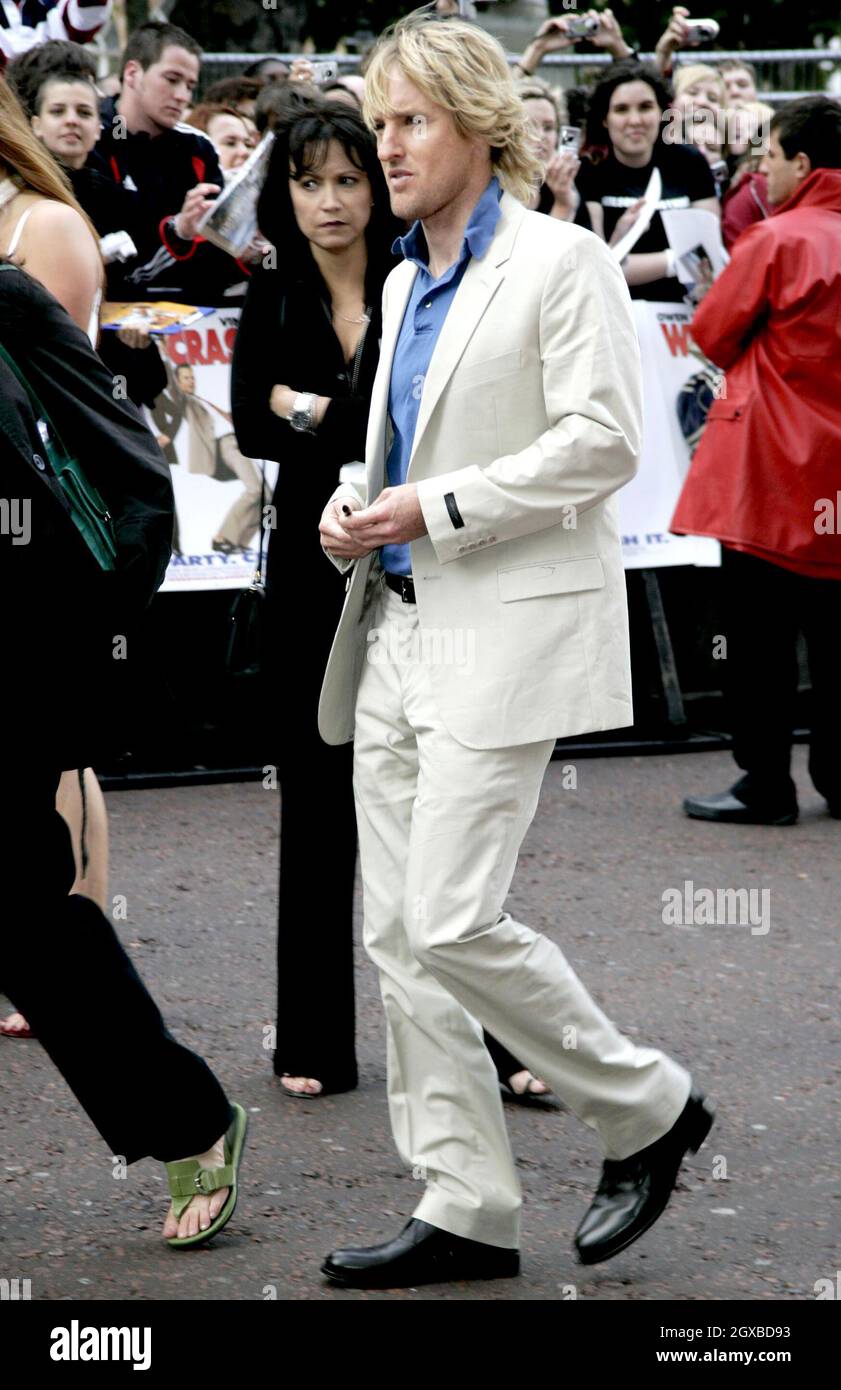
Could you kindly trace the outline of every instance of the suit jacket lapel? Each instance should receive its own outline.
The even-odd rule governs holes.
[[[374,500],[385,485],[386,431],[388,420],[388,401],[393,358],[408,299],[417,273],[417,267],[407,261],[397,268],[390,286],[390,298],[387,316],[383,323],[379,360],[373,388],[369,417],[369,432],[366,444],[367,472],[367,496],[369,503]]]
[[[451,377],[473,334],[505,275],[505,262],[509,259],[514,240],[526,209],[506,192],[501,199],[501,215],[492,241],[481,259],[471,259],[448,313],[435,347],[424,386],[414,438],[410,468],[427,424],[442,392]]]

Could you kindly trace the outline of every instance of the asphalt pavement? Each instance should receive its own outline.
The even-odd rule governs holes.
[[[393,1147],[386,1106],[384,1023],[375,974],[359,942],[361,899],[357,883],[357,968],[360,1087],[353,1093],[305,1101],[289,1099],[273,1076],[265,1043],[274,1008],[278,794],[255,783],[109,793],[112,895],[125,895],[127,916],[115,926],[177,1036],[203,1054],[251,1120],[238,1210],[225,1233],[203,1251],[172,1252],[158,1236],[167,1204],[163,1169],[147,1159],[117,1177],[111,1156],[37,1043],[0,1038],[0,1278],[29,1280],[32,1300],[356,1300],[810,1300],[839,1269],[838,973],[841,831],[807,781],[805,749],[794,750],[802,820],[792,828],[732,827],[689,821],[679,811],[684,793],[722,790],[735,776],[728,753],[552,762],[508,902],[513,913],[558,942],[601,1006],[633,1039],[662,1047],[688,1067],[718,1108],[717,1122],[705,1147],[688,1161],[667,1212],[645,1237],[611,1262],[586,1271],[576,1263],[570,1240],[599,1178],[597,1138],[568,1111],[537,1112],[505,1105],[524,1196],[520,1278],[377,1293],[336,1290],[322,1282],[318,1265],[331,1247],[385,1240],[401,1229],[421,1194]],[[707,919],[702,890],[755,889],[750,922]],[[302,906],[300,928],[312,935],[312,973],[299,984],[317,1000],[319,960],[319,877],[330,865],[313,862],[313,901]],[[78,1016],[77,1027],[96,1031],[97,1019]],[[131,1045],[131,1040],[102,1038],[102,1046]]]

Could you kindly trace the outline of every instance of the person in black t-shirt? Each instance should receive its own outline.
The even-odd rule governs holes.
[[[578,186],[590,213],[593,229],[613,245],[630,229],[655,166],[663,178],[659,209],[693,207],[720,213],[713,177],[705,157],[694,147],[663,143],[662,117],[670,102],[667,86],[654,68],[634,60],[615,63],[594,90],[588,114],[586,137],[587,156],[578,175]],[[674,274],[674,261],[659,213],[655,213],[650,225],[622,264],[632,297],[658,301],[681,302],[685,290]]]

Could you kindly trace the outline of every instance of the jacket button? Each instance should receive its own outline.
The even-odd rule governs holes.
[[[43,458],[39,454],[34,454],[32,460],[37,469],[44,471],[46,470],[46,464]]]

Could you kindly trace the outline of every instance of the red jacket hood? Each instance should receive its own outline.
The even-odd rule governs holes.
[[[771,215],[775,216],[792,210],[799,207],[820,207],[841,213],[841,169],[827,168],[822,167],[815,170],[805,179],[791,197],[771,210]]]

